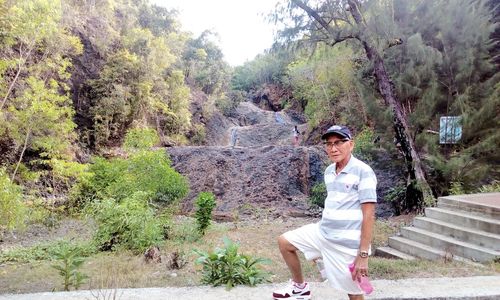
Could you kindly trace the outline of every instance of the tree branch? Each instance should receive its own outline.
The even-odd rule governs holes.
[[[344,36],[340,36],[340,31],[335,30],[331,27],[329,25],[316,11],[312,9],[304,3],[302,1],[296,0],[292,0],[292,2],[302,9],[312,18],[322,26],[328,33],[330,37],[334,39],[333,41],[329,43],[332,47],[333,46],[348,39],[355,38],[355,36],[350,34]]]

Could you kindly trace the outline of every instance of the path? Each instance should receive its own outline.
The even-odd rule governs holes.
[[[148,288],[92,291],[81,291],[12,295],[0,295],[0,300],[60,300],[101,299],[132,300],[241,300],[260,300],[271,299],[272,291],[280,285],[260,285],[256,287],[245,287],[239,286],[228,291],[221,287],[214,288],[205,286],[197,287],[171,288]],[[500,276],[479,276],[477,277],[453,278],[428,278],[397,280],[373,280],[375,291],[365,299],[382,300],[414,300],[419,299],[454,300],[479,300],[500,299]],[[328,283],[311,283],[313,300],[340,299],[346,299],[345,295],[328,287]],[[116,292],[116,297],[111,296]]]

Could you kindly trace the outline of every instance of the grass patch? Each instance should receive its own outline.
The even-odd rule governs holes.
[[[484,264],[483,267],[478,267],[468,264],[456,261],[447,262],[438,260],[432,261],[418,259],[414,260],[399,260],[376,257],[372,257],[369,262],[370,272],[370,276],[374,279],[386,279],[393,280],[407,278],[443,277],[460,277],[482,275],[492,275],[499,272],[498,265],[494,263]]]
[[[56,257],[55,253],[63,247],[64,245],[69,243],[79,250],[82,256],[86,257],[91,255],[96,252],[95,247],[90,241],[70,241],[62,239],[60,240],[52,241],[28,247],[23,247],[13,248],[0,253],[0,264],[9,262],[28,263],[44,260],[54,260]]]

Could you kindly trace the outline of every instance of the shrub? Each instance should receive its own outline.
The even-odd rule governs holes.
[[[457,195],[466,194],[466,192],[464,188],[462,183],[458,181],[453,181],[455,182],[451,182],[451,186],[449,190],[449,194],[452,195]]]
[[[137,127],[139,128],[133,128],[128,130],[125,136],[124,147],[129,150],[148,149],[152,147],[160,142],[157,131],[151,128]]]
[[[61,263],[52,265],[53,268],[59,271],[59,276],[60,274],[63,278],[64,291],[69,291],[72,285],[77,290],[79,287],[88,276],[84,274],[79,271],[85,259],[81,254],[80,249],[67,243],[63,243],[60,247],[54,250],[53,256],[61,262]]]
[[[206,230],[210,224],[212,217],[212,212],[216,205],[215,197],[212,193],[208,192],[201,192],[197,198],[195,203],[196,207],[196,212],[195,214],[197,222],[197,229],[200,234],[204,235]]]
[[[399,215],[403,210],[405,206],[406,194],[406,187],[404,184],[400,183],[394,186],[395,187],[390,188],[385,197],[385,200],[389,202],[392,206],[394,209],[396,214]]]
[[[94,237],[95,243],[100,250],[105,251],[114,250],[118,248],[122,248],[131,250],[137,253],[141,252],[154,245],[158,244],[164,237],[162,219],[155,216],[153,209],[148,206],[146,198],[150,196],[145,192],[140,191],[133,194],[119,203],[111,199],[106,199],[102,201],[91,204],[87,209],[87,214],[93,217],[97,225],[97,231]]]
[[[73,205],[81,207],[86,203],[99,199],[112,198],[119,201],[139,191],[145,192],[148,196],[143,198],[147,201],[156,201],[166,204],[173,204],[187,195],[188,191],[188,185],[186,179],[180,174],[170,167],[170,161],[166,154],[162,151],[152,151],[140,150],[130,155],[129,159],[117,158],[109,160],[98,157],[94,159],[94,163],[89,167],[92,174],[88,179],[82,181],[74,192],[73,201]]]
[[[267,282],[269,274],[259,269],[259,264],[264,263],[269,263],[270,260],[259,258],[252,258],[251,256],[238,253],[239,245],[231,241],[226,237],[223,238],[225,248],[216,248],[214,252],[206,252],[194,250],[199,256],[195,263],[202,264],[202,283],[217,286],[225,284],[227,289],[229,289],[239,284],[248,285],[253,286],[260,283]]]
[[[324,208],[324,203],[327,196],[327,192],[325,183],[323,182],[317,182],[311,189],[311,194],[309,198],[309,201],[311,205],[320,206],[318,207]]]
[[[355,140],[355,147],[353,152],[355,156],[365,161],[369,161],[373,160],[372,155],[373,151],[375,147],[374,143],[375,135],[374,131],[370,128],[366,127],[360,132],[356,135]]]
[[[21,228],[24,226],[26,213],[26,208],[22,200],[23,197],[21,187],[12,182],[9,178],[5,170],[0,168],[0,236],[6,231]]]
[[[479,188],[479,192],[481,193],[485,193],[500,192],[500,181],[494,180],[494,181],[487,185],[484,185]]]

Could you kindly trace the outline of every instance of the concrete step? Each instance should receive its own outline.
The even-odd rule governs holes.
[[[500,257],[500,252],[490,249],[461,241],[454,238],[428,231],[424,229],[413,227],[404,227],[400,229],[402,237],[424,244],[443,251],[449,255],[457,256],[481,262],[491,261],[497,257]]]
[[[473,229],[478,230],[484,231],[496,234],[500,234],[500,220],[481,216],[473,215],[463,212],[440,208],[438,207],[429,207],[425,209],[425,213],[426,217],[427,217],[462,226]]]
[[[413,221],[414,227],[423,229],[457,239],[461,241],[474,244],[480,246],[498,251],[500,251],[500,235],[483,231],[473,229],[458,225],[453,224],[435,219],[433,219],[426,217],[415,217]]]
[[[389,247],[393,248],[401,252],[403,252],[413,256],[425,259],[431,260],[448,259],[453,259],[448,252],[448,254],[444,251],[436,249],[427,245],[399,236],[394,236],[389,238],[388,243]]]
[[[500,219],[500,193],[485,193],[481,194],[458,195],[441,197],[438,200],[438,207],[448,209],[456,210],[464,212],[468,212],[473,214],[480,215],[496,219]]]
[[[414,256],[407,254],[390,247],[378,247],[375,252],[375,256],[387,258],[398,259],[410,260],[414,260],[415,258]]]

